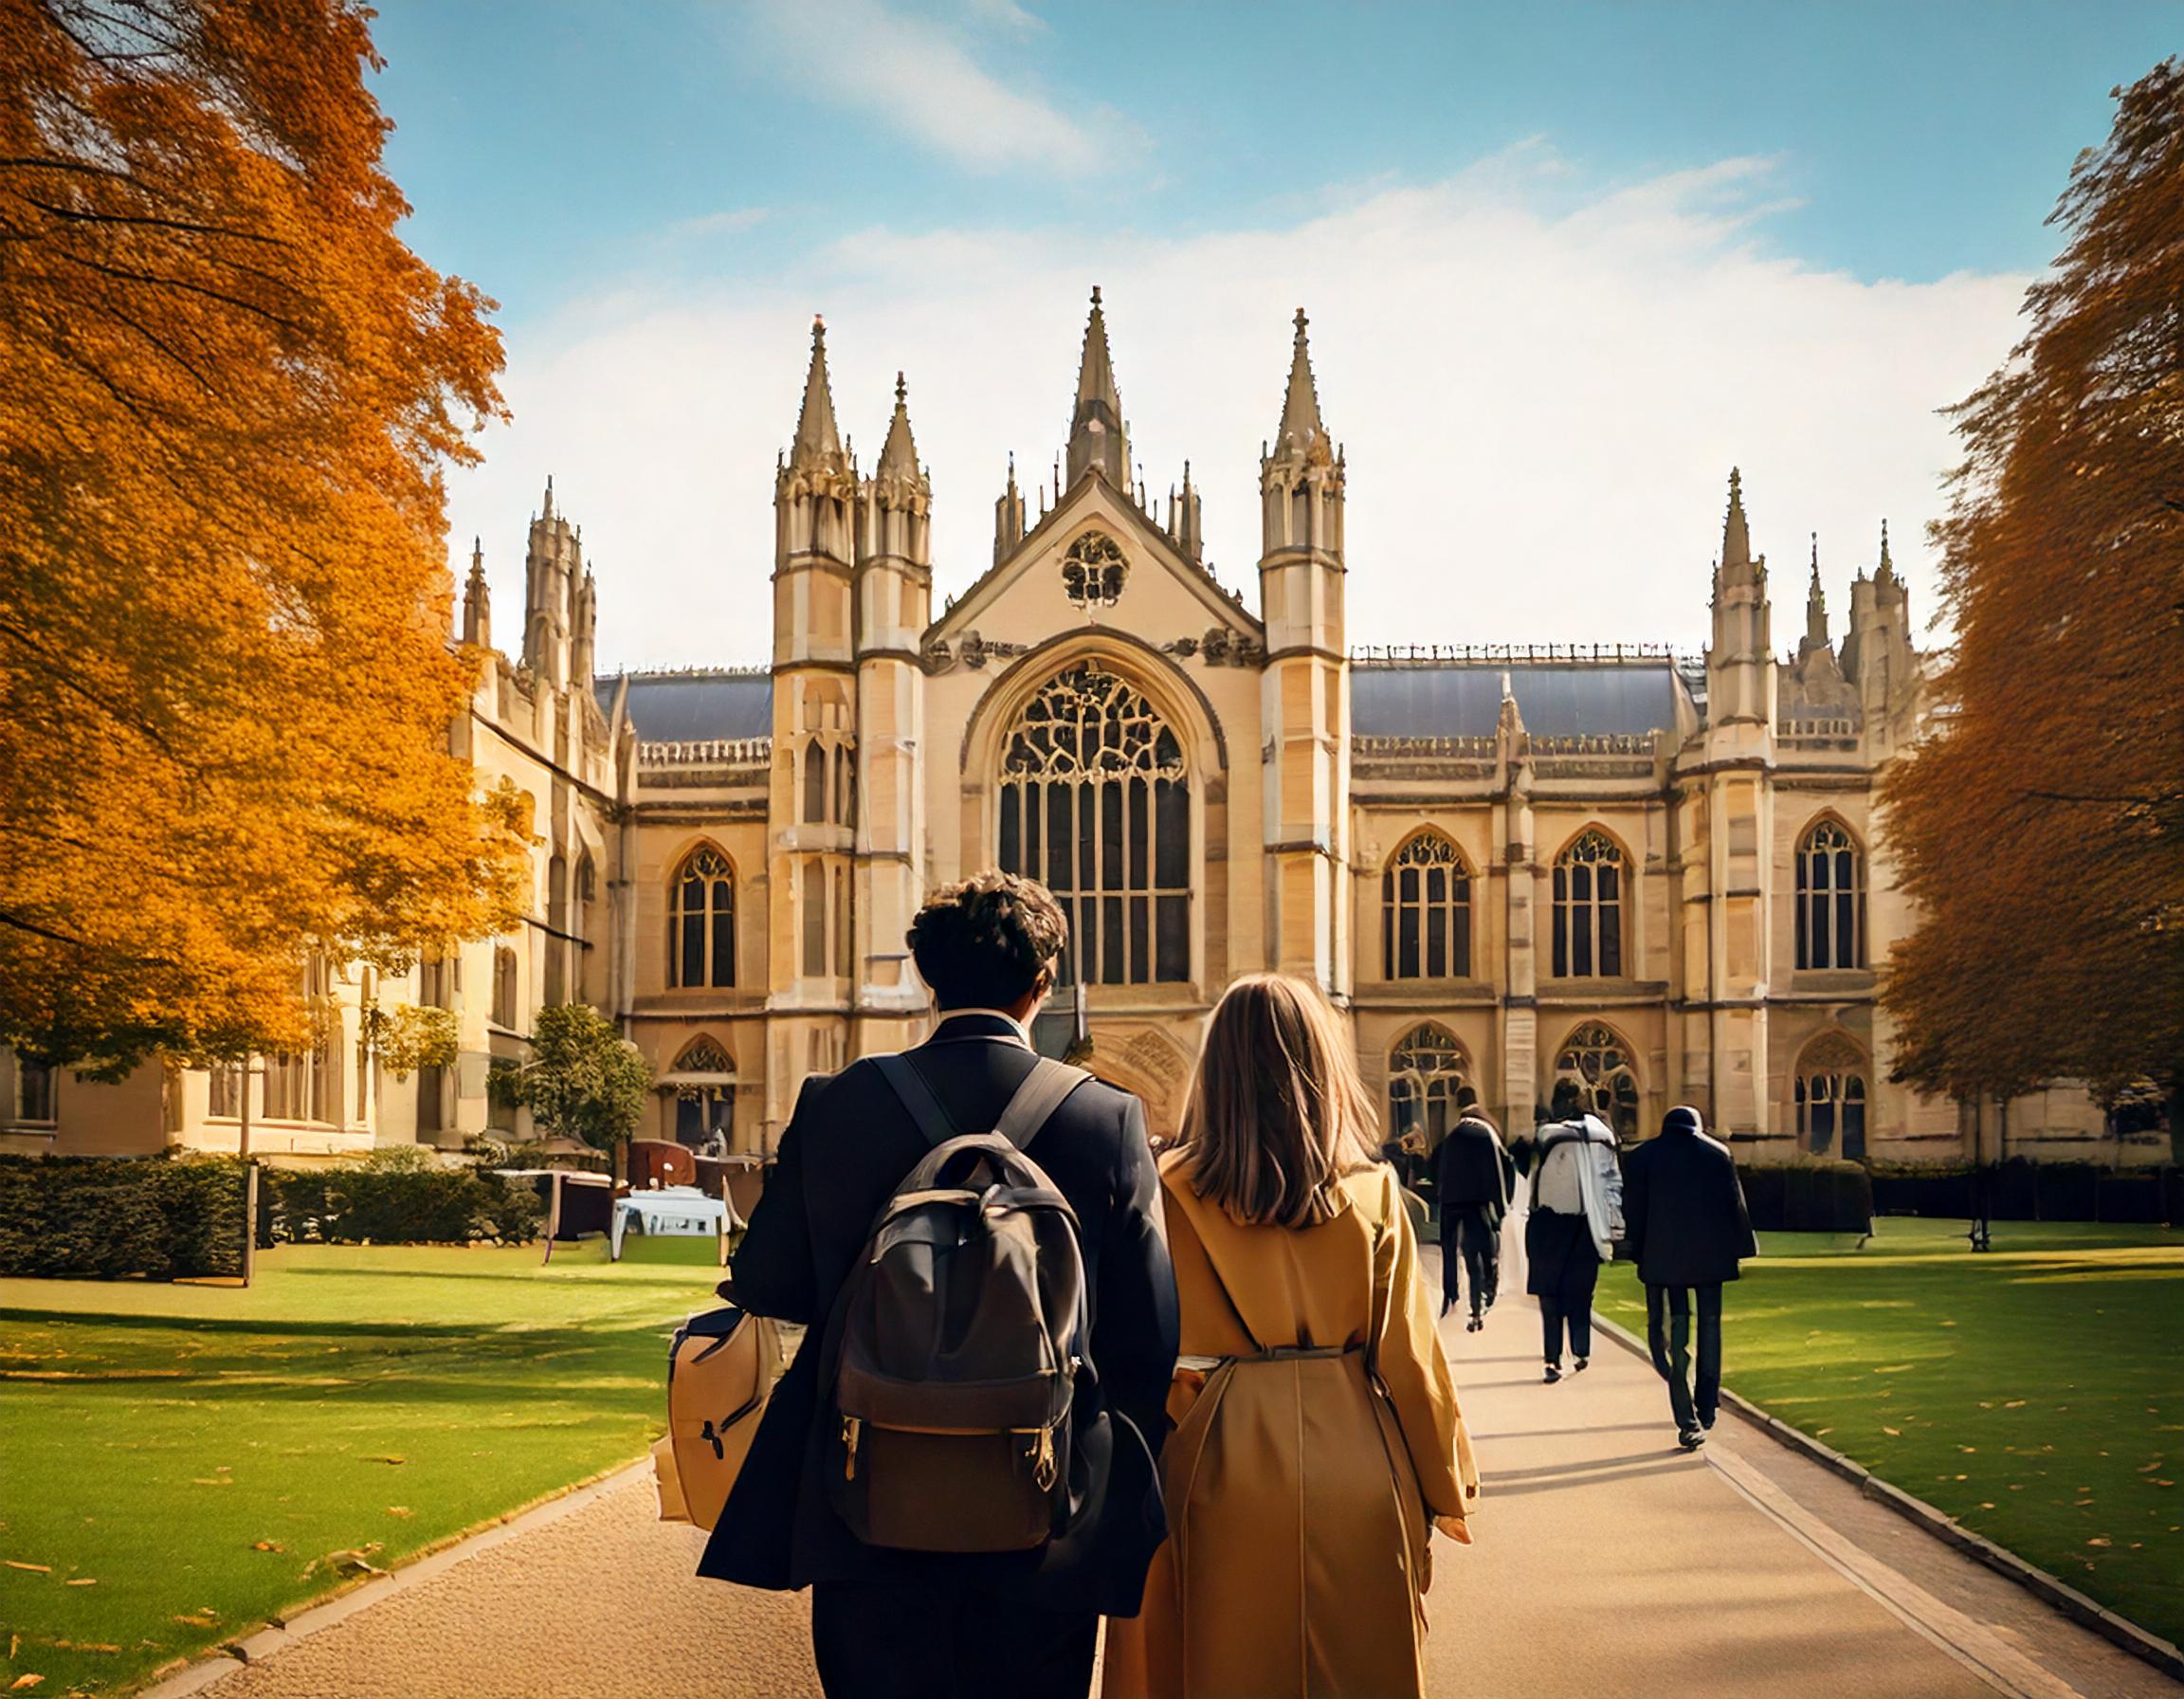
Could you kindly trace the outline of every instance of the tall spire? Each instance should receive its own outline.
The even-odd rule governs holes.
[[[1811,573],[1807,608],[1808,625],[1800,653],[1828,647],[1829,642],[1827,617],[1817,553],[1817,539],[1815,531],[1812,536]]]
[[[1876,575],[1876,579],[1894,579],[1896,575],[1890,550],[1886,519],[1883,519],[1881,525],[1881,535],[1879,563]]]
[[[554,517],[554,495],[553,477],[550,472],[546,477],[540,518],[549,520]]]
[[[876,470],[880,478],[900,477],[917,478],[919,470],[915,445],[906,406],[906,385],[904,375],[899,371],[896,383],[894,411]]]
[[[1720,567],[1725,575],[1735,569],[1749,568],[1752,563],[1748,527],[1741,497],[1740,470],[1733,466],[1729,475],[1729,497],[1720,555]]]
[[[812,349],[801,410],[788,465],[792,468],[827,465],[839,466],[844,457],[833,409],[826,355],[824,320],[815,315],[812,326]]]
[[[1294,317],[1295,333],[1292,363],[1289,374],[1283,410],[1273,451],[1276,457],[1293,455],[1308,456],[1316,444],[1323,445],[1325,435],[1308,348],[1306,314],[1301,305]]]
[[[1131,485],[1126,432],[1114,375],[1100,289],[1093,287],[1067,448],[1067,484],[1072,488],[1087,469],[1097,469],[1116,490],[1128,491]]]
[[[463,598],[463,634],[464,643],[482,648],[490,645],[489,592],[482,556],[482,539],[474,536],[473,553]]]

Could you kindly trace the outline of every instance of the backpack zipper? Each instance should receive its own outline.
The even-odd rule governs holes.
[[[856,1471],[857,1451],[862,1424],[861,1418],[846,1415],[842,1419],[841,1432],[846,1452],[844,1477],[846,1481],[854,1481]]]

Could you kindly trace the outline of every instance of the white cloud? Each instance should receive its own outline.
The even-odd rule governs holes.
[[[771,210],[761,206],[716,210],[676,220],[665,228],[664,235],[671,240],[686,240],[738,235],[750,231],[767,219]]]
[[[1756,545],[1772,555],[1779,645],[1801,630],[1808,533],[1816,529],[1838,631],[1853,570],[1871,565],[1884,515],[1921,621],[1935,607],[1923,523],[1941,510],[1938,480],[1956,456],[1940,409],[1966,394],[2010,348],[2024,278],[1965,275],[1916,285],[1815,270],[1764,250],[1752,225],[1767,174],[1742,160],[1586,196],[1537,161],[1500,161],[1434,188],[1381,188],[1286,228],[1168,239],[1085,231],[866,231],[837,240],[771,283],[680,295],[620,292],[512,337],[507,389],[518,422],[487,442],[488,465],[455,481],[456,537],[483,532],[500,609],[520,608],[523,523],[550,469],[564,508],[582,521],[601,584],[603,659],[629,663],[755,662],[765,656],[774,454],[792,432],[813,309],[827,312],[837,411],[869,464],[883,432],[896,369],[907,370],[917,440],[933,471],[939,588],[958,592],[991,560],[992,513],[1009,450],[1034,484],[1063,444],[1089,284],[1103,284],[1120,388],[1148,483],[1163,494],[1188,455],[1204,494],[1209,555],[1255,603],[1257,453],[1279,413],[1294,306],[1306,304],[1325,417],[1349,448],[1349,635],[1363,642],[1703,641],[1727,467],[1741,464]]]
[[[800,87],[815,89],[868,115],[973,171],[989,173],[1020,167],[1083,176],[1114,166],[1138,150],[1135,132],[1104,114],[1100,137],[1034,92],[1012,86],[980,64],[959,34],[939,21],[889,7],[879,0],[764,0],[750,11],[763,48]],[[1020,34],[1037,21],[1012,5],[989,2],[974,9],[985,27]]]

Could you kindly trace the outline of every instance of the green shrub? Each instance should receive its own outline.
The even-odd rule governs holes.
[[[1738,1172],[1754,1226],[1756,1230],[1865,1234],[1871,1231],[1874,1197],[1871,1179],[1863,1164],[1836,1159],[1811,1159],[1790,1163],[1739,1165]]]
[[[243,1227],[242,1165],[231,1158],[193,1157],[173,1160],[81,1158],[0,1158],[0,1276],[176,1279],[238,1274]]]
[[[354,1165],[306,1170],[268,1170],[261,1179],[259,1242],[408,1244],[411,1243],[530,1242],[539,1235],[543,1212],[533,1189],[472,1168],[437,1168],[419,1162],[373,1158]]]

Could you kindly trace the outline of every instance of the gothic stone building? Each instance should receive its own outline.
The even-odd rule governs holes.
[[[232,1147],[237,1092],[255,1090],[259,1146],[302,1159],[410,1140],[452,1145],[500,1121],[484,1086],[492,1059],[520,1054],[533,1010],[578,998],[614,1014],[657,1070],[657,1135],[771,1149],[808,1073],[918,1039],[930,1016],[902,939],[925,888],[995,864],[1043,878],[1071,916],[1064,1006],[1082,1012],[1091,1068],[1144,1097],[1156,1130],[1174,1128],[1205,1011],[1235,973],[1274,967],[1316,978],[1346,1011],[1392,1125],[1445,1122],[1461,1090],[1519,1124],[1567,1077],[1627,1136],[1685,1101],[1766,1156],[1957,1157],[1974,1135],[1956,1108],[1893,1085],[1873,969],[1909,924],[1874,804],[1876,779],[1919,724],[1922,667],[1885,537],[1836,640],[1814,575],[1794,649],[1776,651],[1767,562],[1753,551],[1733,471],[1702,658],[1648,649],[1353,650],[1345,633],[1345,460],[1321,419],[1301,312],[1278,429],[1261,463],[1262,551],[1253,593],[1216,581],[1201,556],[1200,493],[1188,473],[1161,504],[1136,480],[1098,291],[1094,293],[1064,455],[1032,517],[1012,471],[996,505],[992,565],[944,609],[934,608],[934,513],[901,385],[876,466],[864,473],[838,431],[820,325],[792,441],[777,468],[771,664],[761,669],[594,674],[595,584],[551,487],[530,530],[519,661],[496,651],[482,558],[464,589],[463,635],[482,656],[473,711],[453,736],[487,783],[510,779],[534,805],[534,891],[523,928],[388,986],[330,975],[348,1023],[316,1057],[280,1059],[259,1083],[177,1072],[109,1087],[18,1080],[10,1148]],[[408,1082],[381,1077],[357,1042],[355,1010],[375,996],[458,1010],[463,1058]],[[2012,1148],[2063,1156],[2107,1138],[2083,1092],[2062,1087],[2011,1106]]]

